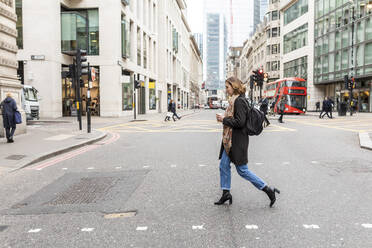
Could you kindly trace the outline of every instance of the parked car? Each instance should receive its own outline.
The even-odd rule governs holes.
[[[221,109],[226,110],[229,104],[228,101],[222,101],[221,104]]]

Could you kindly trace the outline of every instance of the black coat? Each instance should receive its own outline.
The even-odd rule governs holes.
[[[15,118],[15,111],[17,110],[17,106],[15,100],[9,97],[7,97],[1,104],[2,114],[3,118],[3,122],[4,128],[14,128],[16,127]]]
[[[235,101],[234,106],[234,113],[233,117],[225,117],[223,120],[223,124],[233,128],[232,134],[232,146],[229,154],[228,155],[230,159],[236,166],[245,165],[248,163],[248,150],[249,140],[248,131],[246,127],[246,123],[247,107],[245,97],[244,95],[240,95]],[[219,159],[221,159],[224,147],[222,142],[220,152]]]

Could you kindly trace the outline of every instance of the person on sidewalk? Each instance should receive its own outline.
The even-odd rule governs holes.
[[[6,98],[2,101],[0,105],[1,107],[3,119],[3,124],[6,131],[7,144],[8,143],[13,143],[14,141],[13,136],[15,132],[16,128],[15,113],[17,110],[17,106],[15,101],[12,97],[10,93],[7,93]]]
[[[319,118],[323,118],[325,114],[322,113],[326,113],[327,105],[327,97],[325,97],[322,103],[322,110],[319,116]]]
[[[236,77],[231,77],[226,80],[226,93],[230,96],[229,105],[226,110],[224,115],[217,114],[216,117],[217,121],[223,123],[223,137],[219,155],[220,163],[220,186],[223,192],[221,199],[213,204],[217,205],[221,205],[228,201],[232,205],[232,196],[230,192],[231,186],[231,162],[234,163],[237,171],[240,176],[249,181],[258,189],[264,191],[270,199],[270,207],[272,207],[276,200],[275,193],[280,193],[278,189],[269,187],[264,181],[249,170],[247,165],[248,161],[248,150],[249,140],[248,131],[246,126],[247,112],[247,108],[245,96],[246,89],[242,82]]]
[[[332,115],[332,102],[327,96],[323,102],[323,107],[322,111],[320,115],[319,117],[323,119],[325,115],[329,116],[327,117],[331,119],[333,118]],[[323,113],[324,111],[324,114],[321,114]]]
[[[279,123],[284,123],[283,121],[283,117],[285,109],[286,101],[285,96],[282,96],[282,97],[278,105],[279,107],[279,111],[280,115],[279,120],[278,118]]]
[[[270,124],[269,120],[267,119],[268,107],[268,100],[269,99],[265,98],[259,101],[261,102],[260,108],[260,112],[261,110],[264,114],[265,127],[269,126]]]
[[[170,121],[171,114],[169,114],[173,112],[171,111],[172,109],[172,102],[174,101],[170,100],[169,105],[168,103],[167,115],[164,121],[167,122],[165,121]],[[174,117],[173,115],[173,120],[175,121]]]
[[[317,101],[316,104],[316,112],[320,111],[320,101]]]
[[[175,121],[175,117],[174,119],[175,115],[179,121],[180,119],[182,118],[178,116],[176,112],[176,105],[172,100],[172,104],[171,111],[173,114],[172,119],[173,117],[174,122]]]

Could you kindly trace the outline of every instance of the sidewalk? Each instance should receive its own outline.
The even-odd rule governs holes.
[[[133,116],[115,118],[111,117],[92,117],[92,131],[89,135],[86,130],[87,123],[85,117],[82,118],[83,130],[80,131],[76,117],[65,117],[54,119],[43,119],[36,121],[29,122],[27,126],[27,133],[19,135],[14,137],[15,142],[10,144],[6,143],[6,139],[0,139],[0,175],[11,172],[60,154],[64,153],[82,146],[90,144],[105,138],[107,134],[102,131],[98,131],[98,129],[107,126],[133,121]],[[162,121],[165,117],[166,113],[141,115],[137,116],[137,121],[152,120],[157,120]],[[182,116],[191,115],[200,111],[198,110],[179,111]]]

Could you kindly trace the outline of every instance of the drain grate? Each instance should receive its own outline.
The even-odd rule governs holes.
[[[26,155],[11,155],[9,156],[4,159],[11,160],[20,160],[26,157]]]
[[[55,198],[43,204],[45,205],[54,205],[77,204],[86,204],[95,203],[99,200],[102,199],[105,194],[115,185],[119,178],[109,177],[92,177],[90,178],[82,178],[79,183],[74,184],[69,188],[61,193]]]
[[[8,228],[8,226],[1,226],[0,224],[0,232],[1,232]]]

